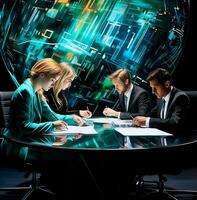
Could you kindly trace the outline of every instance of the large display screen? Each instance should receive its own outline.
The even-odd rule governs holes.
[[[133,79],[138,84],[146,86],[145,78],[152,69],[159,67],[163,67],[173,72],[181,56],[186,36],[187,24],[189,12],[188,2],[184,0],[8,0],[1,0],[0,15],[0,44],[1,48],[4,52],[7,68],[15,81],[20,84],[24,79],[28,77],[30,69],[35,62],[46,57],[51,57],[60,62],[68,62],[76,69],[78,77],[74,82],[69,92],[70,106],[80,106],[87,103],[93,105],[95,114],[99,105],[106,105],[115,106],[117,94],[107,77],[115,70],[119,68],[125,68],[129,70]]]

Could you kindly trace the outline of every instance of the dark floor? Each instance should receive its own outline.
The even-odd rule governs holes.
[[[196,167],[191,169],[185,170],[180,173],[181,174],[175,175],[166,175],[167,179],[167,181],[165,185],[167,189],[186,190],[196,190],[197,192],[197,171]],[[31,177],[25,178],[25,174],[24,172],[20,172],[16,170],[11,169],[1,168],[0,171],[0,187],[6,186],[8,187],[13,186],[17,186],[28,185],[28,181],[29,181]],[[22,191],[18,192],[8,192],[0,191],[0,200],[17,200],[21,199],[22,196],[26,193]],[[63,198],[56,198],[55,196],[45,193],[41,192],[37,192],[36,195],[33,196],[32,200],[40,198],[47,200],[61,199]],[[184,200],[194,200],[195,198],[190,194],[191,195],[176,194],[177,199]],[[150,194],[146,192],[144,193],[146,197],[142,198],[144,200],[148,199],[152,200],[156,199],[159,200],[163,200],[161,199],[168,200],[167,195],[162,198],[160,196],[156,198],[155,195],[151,196],[146,196],[146,194]],[[136,195],[132,194],[131,194],[126,197],[123,199],[128,199],[135,200],[139,199]],[[146,175],[145,180],[156,180],[157,182],[158,177],[156,176],[147,176]],[[150,188],[155,188],[156,185],[152,184],[151,184]],[[78,192],[78,188],[74,188],[74,191]],[[146,184],[145,184],[144,188],[148,188]],[[93,193],[92,199],[95,199],[94,195]],[[142,195],[138,195],[138,197],[142,197]],[[68,199],[75,199],[73,198],[65,198]],[[93,192],[92,189],[89,193]],[[115,196],[113,199],[117,199]],[[102,199],[100,198],[95,198],[97,199]]]

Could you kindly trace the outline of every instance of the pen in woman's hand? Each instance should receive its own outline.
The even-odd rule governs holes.
[[[90,118],[92,116],[92,112],[90,110],[88,106],[86,106],[87,112],[87,118]]]
[[[61,129],[62,130],[68,130],[68,127],[66,126]]]
[[[67,124],[66,122],[59,120],[55,121],[54,120],[53,124],[57,130],[59,130],[68,129]]]

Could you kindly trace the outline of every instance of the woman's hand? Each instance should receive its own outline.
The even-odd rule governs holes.
[[[80,110],[79,112],[80,116],[87,118],[90,118],[92,116],[92,112],[89,110]]]
[[[82,126],[84,124],[84,120],[79,116],[77,115],[73,115],[73,121],[79,124],[79,126]]]
[[[82,136],[82,134],[73,134],[74,139],[80,139]]]
[[[57,146],[65,144],[67,141],[67,137],[65,136],[59,136],[57,137],[56,135],[56,141],[52,144],[55,146]]]
[[[53,124],[55,126],[56,130],[60,130],[68,128],[67,127],[67,123],[63,121],[59,120],[58,121],[54,121]]]

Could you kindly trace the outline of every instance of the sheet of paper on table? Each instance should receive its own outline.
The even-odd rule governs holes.
[[[60,135],[71,134],[77,134],[92,135],[97,134],[97,132],[94,128],[93,126],[67,126],[67,129],[65,129],[60,131],[56,131],[52,132],[56,135]]]
[[[117,118],[107,117],[97,117],[99,118],[94,118],[84,119],[87,121],[91,121],[95,123],[110,123],[108,124],[117,123],[121,123],[123,121],[130,121],[128,120],[121,120]]]
[[[133,125],[132,120],[116,120],[118,121],[113,121],[112,124],[114,127],[123,127],[121,128],[132,127]]]
[[[144,128],[138,127],[131,127],[125,128],[119,127],[114,129],[124,136],[172,136],[172,134],[165,132],[155,128],[148,128],[142,127]]]

